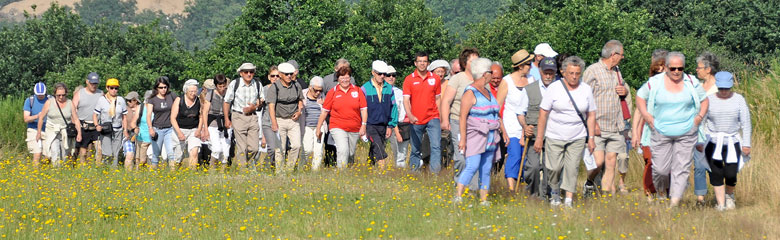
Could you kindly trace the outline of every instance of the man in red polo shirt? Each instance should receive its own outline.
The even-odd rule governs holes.
[[[412,150],[410,158],[410,167],[414,170],[419,170],[422,164],[420,151],[423,131],[427,131],[430,141],[431,147],[430,164],[429,168],[432,173],[438,174],[441,169],[441,133],[438,102],[441,93],[440,78],[431,72],[427,71],[429,63],[428,55],[424,52],[416,53],[415,62],[416,71],[405,77],[403,85],[404,105],[405,109],[408,109],[407,116],[412,124]]]

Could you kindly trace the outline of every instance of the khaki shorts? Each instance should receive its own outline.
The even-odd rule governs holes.
[[[27,137],[26,138],[27,147],[29,152],[32,154],[42,153],[42,144],[43,140],[42,138],[41,142],[36,141],[37,131],[37,129],[27,128],[26,133]],[[43,132],[42,135],[43,137]]]
[[[625,137],[619,132],[608,132],[602,131],[600,136],[595,136],[595,151],[604,151],[614,153],[625,153],[626,148]]]

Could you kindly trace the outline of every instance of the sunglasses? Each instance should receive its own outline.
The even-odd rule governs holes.
[[[278,74],[273,74],[269,76],[272,78],[277,78],[281,76]]]
[[[388,76],[388,74],[387,73],[383,73],[377,72],[378,75],[383,76]]]
[[[66,94],[56,94],[55,97],[62,97],[66,96]]]
[[[255,72],[256,71],[248,70],[243,70],[240,72],[248,74],[254,74]]]
[[[157,89],[168,89],[168,86],[158,86]]]
[[[391,77],[396,77],[396,74],[394,73],[388,73],[384,76]]]
[[[283,75],[287,76],[291,76],[295,73],[282,73]]]
[[[681,71],[685,70],[684,69],[684,67],[671,67],[669,68],[670,72]]]
[[[313,89],[313,92],[318,93],[322,92],[324,90],[320,89]]]
[[[106,87],[110,90],[118,90],[119,87]]]

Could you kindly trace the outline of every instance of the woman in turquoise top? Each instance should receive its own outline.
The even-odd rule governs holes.
[[[685,61],[684,55],[679,52],[670,52],[666,58],[666,72],[652,77],[642,87],[637,93],[637,105],[646,123],[642,138],[642,144],[651,146],[652,158],[653,182],[661,197],[665,196],[662,190],[667,189],[671,200],[670,206],[674,207],[678,205],[687,186],[694,147],[698,139],[698,127],[707,111],[708,101],[704,91],[697,78],[683,73]]]
[[[466,167],[460,175],[457,182],[457,194],[453,200],[456,204],[462,201],[461,196],[465,189],[465,185],[469,183],[475,174],[479,171],[479,190],[481,205],[488,206],[487,196],[490,183],[490,175],[493,157],[500,137],[496,131],[500,127],[501,121],[498,114],[500,109],[497,100],[485,86],[488,80],[492,78],[491,66],[493,62],[485,58],[480,58],[472,61],[471,66],[471,73],[475,78],[474,83],[466,88],[461,101],[460,120],[468,119],[460,122],[460,132],[466,135],[459,140],[459,149],[466,158]]]
[[[136,139],[138,145],[136,153],[136,158],[138,158],[138,162],[137,166],[141,166],[145,164],[148,156],[147,151],[152,141],[151,137],[148,130],[147,120],[146,122],[147,111],[144,108],[141,114],[141,118],[139,119],[137,128],[140,129]],[[144,103],[141,105],[145,107],[146,103],[146,100],[152,96],[152,90],[147,90],[144,95],[143,98]],[[153,119],[153,116],[150,118]]]

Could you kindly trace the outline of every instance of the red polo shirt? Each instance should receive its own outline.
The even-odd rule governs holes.
[[[498,87],[493,87],[493,85],[489,84],[487,84],[489,87],[490,92],[494,95],[493,96],[497,98],[498,94]],[[500,108],[499,116],[502,118],[503,116],[504,106],[506,105],[501,105]]]
[[[422,125],[427,124],[430,120],[439,118],[439,111],[436,104],[436,97],[441,94],[441,89],[440,78],[428,70],[427,75],[421,75],[416,71],[405,77],[403,85],[403,97],[410,96],[411,113],[418,119],[417,125]]]
[[[344,92],[338,84],[332,90],[328,92],[323,105],[323,110],[329,112],[330,116],[330,124],[329,129],[339,128],[347,132],[359,132],[362,122],[361,113],[361,109],[365,109],[367,105],[364,94],[359,87],[350,84],[349,88]]]

